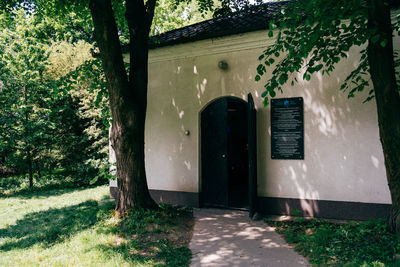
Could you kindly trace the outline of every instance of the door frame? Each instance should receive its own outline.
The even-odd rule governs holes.
[[[238,97],[234,96],[221,96],[211,100],[206,104],[202,107],[198,113],[198,169],[198,181],[199,203],[199,207],[203,207],[204,203],[203,198],[203,186],[202,163],[202,123],[201,119],[202,113],[207,107],[216,101],[222,98],[226,98],[227,100],[232,99],[236,100],[235,101],[239,100],[241,102],[246,104],[247,108],[249,107],[250,103],[250,102]],[[251,196],[249,195],[248,203],[249,207],[249,212],[253,213],[248,215],[253,215],[255,209],[249,206],[251,205],[250,200]],[[249,190],[252,185],[250,183],[250,178],[248,175],[249,186]],[[256,179],[255,184],[256,189],[257,187],[257,178],[254,179]],[[249,138],[251,138],[248,133],[248,144],[249,142]],[[228,206],[224,208],[231,208]],[[254,197],[257,198],[257,195]],[[254,202],[253,205],[255,204]]]

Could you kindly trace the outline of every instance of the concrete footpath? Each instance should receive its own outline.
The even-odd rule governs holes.
[[[193,254],[192,261],[190,266],[211,266],[215,267],[220,266],[275,266],[284,267],[309,266],[307,260],[298,254],[270,227],[265,223],[261,221],[253,221],[248,218],[248,212],[234,210],[212,209],[194,209],[195,223],[193,237],[189,245]]]

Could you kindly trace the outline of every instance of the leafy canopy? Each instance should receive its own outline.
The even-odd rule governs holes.
[[[314,73],[318,72],[329,75],[334,70],[336,65],[340,60],[348,57],[349,50],[354,46],[360,46],[361,48],[359,64],[346,78],[340,89],[348,91],[348,97],[354,97],[355,93],[364,90],[369,84],[369,66],[365,43],[369,40],[384,47],[388,41],[380,35],[376,28],[367,29],[367,18],[368,14],[366,1],[362,0],[294,0],[288,2],[281,10],[274,20],[270,21],[269,37],[275,37],[275,41],[258,58],[260,63],[257,68],[256,81],[260,81],[269,68],[273,67],[272,76],[266,81],[265,90],[262,95],[265,105],[268,105],[268,98],[276,96],[277,91],[282,92],[282,86],[289,82],[292,86],[297,82],[296,73],[301,73],[303,80],[309,81]],[[370,89],[367,101],[372,100],[374,92]],[[399,15],[394,28],[399,32]],[[396,64],[400,64],[399,59]]]
[[[0,13],[0,157],[0,168],[7,168],[18,174],[26,174],[33,164],[38,175],[61,170],[84,184],[107,160],[107,133],[109,113],[104,78],[102,80],[102,69],[98,60],[93,60],[90,51],[93,45],[85,40],[91,38],[79,27],[75,27],[83,22],[73,11],[62,19],[47,17],[42,17],[23,8],[16,7],[8,12]]]

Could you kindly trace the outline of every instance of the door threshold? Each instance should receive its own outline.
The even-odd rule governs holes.
[[[214,205],[208,206],[209,205],[200,207],[201,208],[211,208],[215,209],[230,210],[249,211],[249,208],[247,207],[235,207],[219,206],[212,206]]]
[[[233,210],[248,211],[249,211],[249,208],[247,207],[228,207],[225,209]]]

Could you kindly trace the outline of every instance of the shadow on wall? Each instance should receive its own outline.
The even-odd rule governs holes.
[[[233,57],[228,61],[229,70],[219,70],[216,63],[222,58],[216,55],[209,60],[192,59],[172,61],[166,73],[166,84],[156,84],[155,88],[165,88],[162,94],[158,91],[152,93],[149,99],[149,114],[151,126],[145,130],[158,138],[146,151],[151,157],[146,161],[162,168],[149,168],[150,187],[171,187],[175,190],[197,192],[199,187],[198,182],[198,118],[200,110],[211,101],[222,96],[235,96],[246,100],[248,92],[252,92],[257,106],[258,178],[258,192],[261,196],[299,199],[303,199],[300,207],[307,216],[317,216],[322,210],[314,200],[318,199],[357,202],[390,203],[390,197],[387,186],[382,153],[379,141],[375,107],[375,102],[361,104],[367,94],[361,93],[354,99],[347,99],[347,94],[339,91],[340,86],[346,75],[345,71],[357,63],[357,59],[351,59],[353,63],[341,62],[336,68],[344,73],[336,72],[330,76],[315,75],[310,82],[301,82],[293,87],[289,86],[284,89],[284,94],[276,97],[289,97],[302,96],[304,101],[305,139],[305,160],[271,160],[270,151],[270,120],[269,109],[262,106],[263,82],[254,83],[255,66],[249,65],[247,59]],[[297,78],[301,81],[302,73]],[[254,90],[255,86],[262,89]]]
[[[146,156],[146,162],[152,162],[148,166],[149,188],[172,188],[177,191],[185,191],[198,192],[199,187],[198,180],[198,164],[199,154],[198,150],[199,132],[199,115],[202,109],[210,102],[222,96],[237,96],[247,101],[247,87],[243,85],[250,80],[250,67],[248,75],[245,79],[235,75],[235,80],[239,77],[240,81],[232,81],[229,71],[219,70],[217,64],[219,59],[199,62],[195,59],[189,59],[190,63],[186,61],[173,61],[166,72],[161,64],[152,67],[156,69],[155,73],[163,72],[162,81],[157,81],[149,78],[150,88],[164,88],[162,96],[159,90],[149,91],[148,116],[148,126],[146,130],[146,137],[152,140],[147,141]],[[158,177],[164,177],[160,184]],[[241,92],[237,95],[238,87]]]
[[[337,219],[350,220],[368,220],[382,218],[386,218],[390,211],[391,205],[386,204],[363,203],[339,201],[315,200],[296,199],[288,198],[279,198],[265,197],[258,200],[258,210],[262,213],[272,215],[282,215],[299,216],[315,218]]]
[[[321,200],[350,202],[390,204],[390,196],[387,186],[382,150],[379,140],[375,102],[361,103],[366,99],[368,90],[359,94],[353,99],[347,99],[347,93],[339,90],[346,73],[328,76],[316,75],[308,82],[299,82],[295,87],[284,88],[284,95],[277,97],[289,97],[302,96],[304,100],[305,142],[305,159],[301,161],[295,160],[270,160],[270,142],[271,135],[269,110],[259,110],[258,125],[262,125],[266,120],[265,128],[258,130],[259,153],[258,164],[265,167],[259,169],[258,177],[269,177],[265,180],[259,180],[259,192],[264,196],[286,199],[300,199],[296,204],[292,201],[287,201],[282,209],[288,214],[298,208],[305,216],[321,217],[328,205],[321,205]],[[336,68],[342,71],[350,68],[347,62],[343,62]],[[348,214],[361,212],[347,209]],[[303,81],[301,72],[296,79]],[[369,210],[363,209],[367,214]],[[267,138],[261,138],[266,134]],[[387,205],[383,205],[385,211]]]

